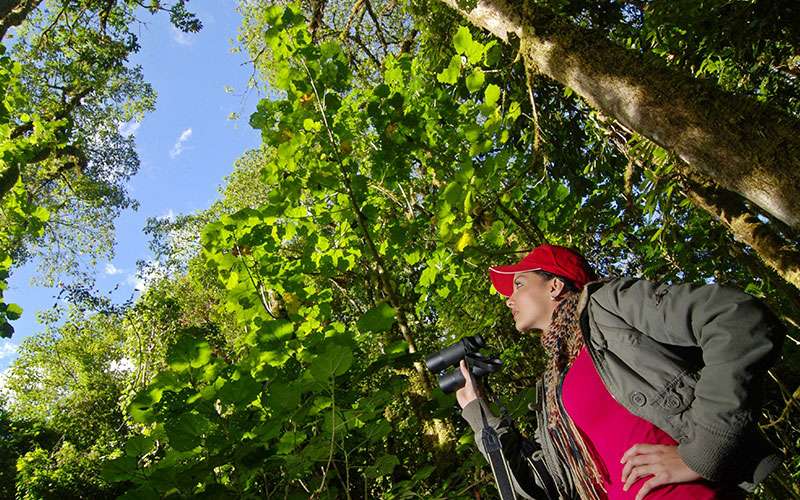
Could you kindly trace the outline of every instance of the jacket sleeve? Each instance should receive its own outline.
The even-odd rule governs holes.
[[[524,499],[547,500],[551,498],[558,498],[554,482],[547,471],[543,461],[535,458],[537,445],[521,436],[509,420],[500,418],[494,415],[484,399],[479,398],[467,404],[462,411],[462,415],[475,433],[475,439],[481,453],[488,459],[482,440],[482,434],[484,426],[481,409],[483,409],[488,425],[495,429],[501,442],[503,458],[509,469],[515,491]]]
[[[678,444],[678,452],[688,466],[706,479],[719,481],[737,460],[737,454],[746,453],[748,437],[756,422],[762,394],[761,384],[767,370],[777,359],[784,334],[783,327],[774,315],[757,299],[737,289],[714,285],[658,285],[645,280],[622,278],[610,282],[590,297],[593,302],[620,317],[633,328],[661,343],[687,347],[696,346],[701,349],[703,364],[695,387],[694,398],[688,410],[694,425],[694,437]]]

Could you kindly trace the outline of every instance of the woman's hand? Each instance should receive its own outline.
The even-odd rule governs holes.
[[[457,401],[462,409],[470,402],[483,396],[482,392],[478,383],[474,379],[472,375],[469,371],[463,358],[460,362],[459,367],[466,382],[464,387],[456,391]]]
[[[627,491],[639,478],[650,475],[654,476],[643,484],[637,495],[635,500],[641,500],[653,489],[662,485],[687,482],[701,479],[701,476],[688,467],[677,452],[677,446],[646,444],[636,444],[625,452],[621,460],[624,465],[621,479],[624,483],[623,490]]]

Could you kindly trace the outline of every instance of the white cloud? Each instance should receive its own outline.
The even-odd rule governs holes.
[[[171,28],[173,41],[180,45],[184,46],[188,46],[192,45],[194,41],[191,36],[191,35],[180,30],[173,26]]]
[[[107,275],[115,275],[120,274],[124,271],[123,270],[115,267],[113,263],[107,263],[105,266],[104,273]]]
[[[178,157],[184,150],[184,144],[191,138],[192,134],[192,128],[186,128],[180,135],[178,139],[171,149],[169,154],[170,158],[174,159]]]
[[[122,123],[118,126],[119,133],[125,137],[129,137],[137,132],[141,125],[141,122],[133,121],[128,122]]]
[[[141,279],[138,275],[130,274],[126,278],[126,283],[130,286],[135,290],[143,293],[147,288],[143,279]]]
[[[8,358],[12,358],[16,356],[18,345],[8,340],[4,340],[0,345],[0,361],[4,361]]]

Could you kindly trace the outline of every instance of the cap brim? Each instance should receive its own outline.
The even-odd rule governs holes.
[[[514,290],[513,281],[516,273],[540,270],[540,267],[536,267],[532,268],[528,265],[524,264],[513,264],[515,265],[499,266],[490,267],[490,278],[496,290],[503,295],[507,297],[511,296]]]

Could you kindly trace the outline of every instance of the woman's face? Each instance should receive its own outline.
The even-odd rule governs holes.
[[[511,310],[515,323],[516,329],[521,332],[533,329],[545,329],[550,323],[557,302],[555,298],[561,292],[560,287],[564,285],[558,279],[549,279],[533,272],[523,272],[514,274],[514,290],[511,296],[507,299],[506,304]]]

